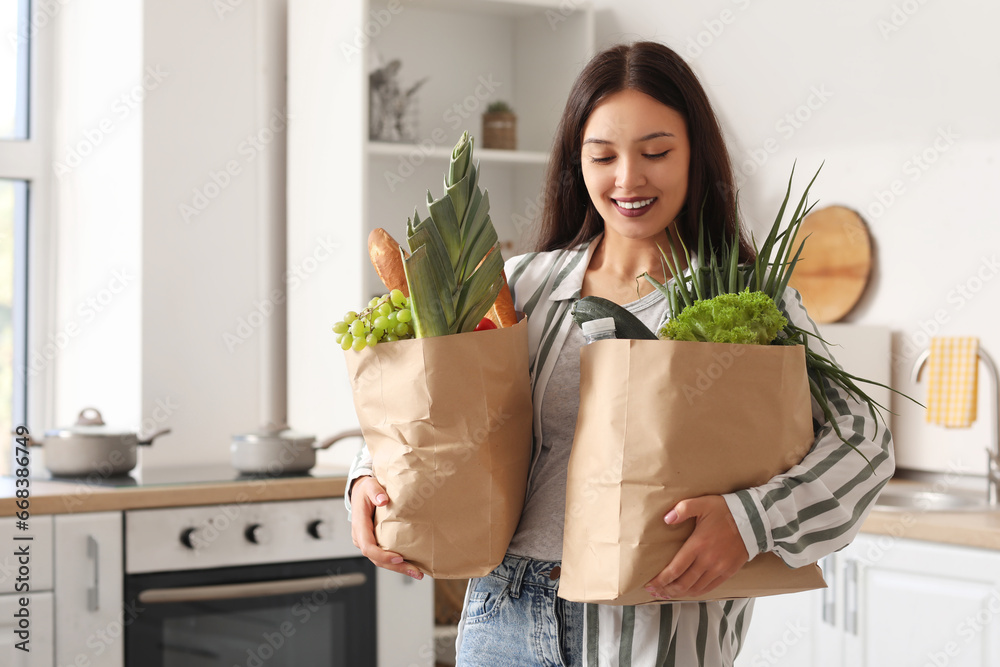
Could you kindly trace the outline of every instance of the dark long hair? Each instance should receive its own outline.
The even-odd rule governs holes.
[[[690,156],[687,197],[677,222],[680,237],[692,252],[697,246],[699,218],[703,211],[706,232],[717,250],[722,248],[722,241],[740,240],[740,261],[750,260],[754,255],[752,247],[741,232],[737,216],[735,181],[730,161],[718,120],[697,77],[679,55],[664,45],[652,42],[637,42],[630,45],[617,45],[598,54],[588,63],[573,85],[557,131],[544,185],[545,196],[538,247],[541,251],[568,248],[593,238],[604,230],[604,223],[590,198],[584,182],[581,166],[582,132],[595,107],[609,95],[628,89],[642,92],[681,114],[685,121],[690,145]]]

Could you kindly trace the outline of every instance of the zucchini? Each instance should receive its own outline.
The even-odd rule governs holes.
[[[582,326],[583,322],[609,317],[614,318],[617,338],[622,339],[656,340],[656,336],[635,316],[623,307],[605,298],[594,296],[587,296],[576,301],[572,308],[572,317],[577,324]]]

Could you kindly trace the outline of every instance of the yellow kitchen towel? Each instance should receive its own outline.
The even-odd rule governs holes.
[[[977,337],[936,337],[931,339],[929,362],[927,413],[927,422],[949,427],[969,427],[976,420],[977,398],[978,353],[979,342]]]

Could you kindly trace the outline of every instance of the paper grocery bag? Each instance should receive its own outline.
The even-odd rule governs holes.
[[[532,440],[532,419],[526,319],[507,328],[377,344],[360,352],[345,351],[357,416],[373,460],[374,474],[391,501],[375,511],[376,537],[381,547],[396,552],[435,579],[482,577],[500,564],[519,521],[525,495]]]
[[[710,494],[723,494],[762,484],[801,461],[813,442],[811,403],[803,346],[764,346],[671,341],[609,340],[586,345],[581,352],[580,408],[568,471],[563,557],[559,596],[569,600],[621,605],[657,602],[643,587],[667,565],[693,530],[694,520],[668,526],[662,519],[679,500]],[[707,595],[683,599],[727,599],[803,591],[826,586],[816,564],[794,570],[772,553],[763,553],[745,565],[735,576]]]

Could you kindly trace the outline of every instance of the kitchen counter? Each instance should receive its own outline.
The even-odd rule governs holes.
[[[913,509],[902,511],[880,510],[877,505],[863,525],[861,532],[886,536],[989,549],[1000,550],[1000,510],[924,511]],[[897,476],[890,481],[886,489],[908,489],[916,491],[955,493],[980,497],[985,496],[985,481],[981,479],[969,480],[954,476],[906,471],[897,471]]]
[[[862,533],[887,535],[892,537],[927,541],[961,546],[1000,550],[1000,511],[928,512],[913,511],[907,512],[883,511],[877,509],[872,511],[861,530]]]
[[[111,487],[87,482],[43,479],[31,479],[29,512],[33,515],[61,514],[184,506],[240,504],[255,502],[309,499],[342,498],[346,481],[346,473],[341,469],[333,470],[314,467],[310,475],[191,483],[169,483]],[[14,516],[16,511],[16,477],[0,477],[0,517]]]

